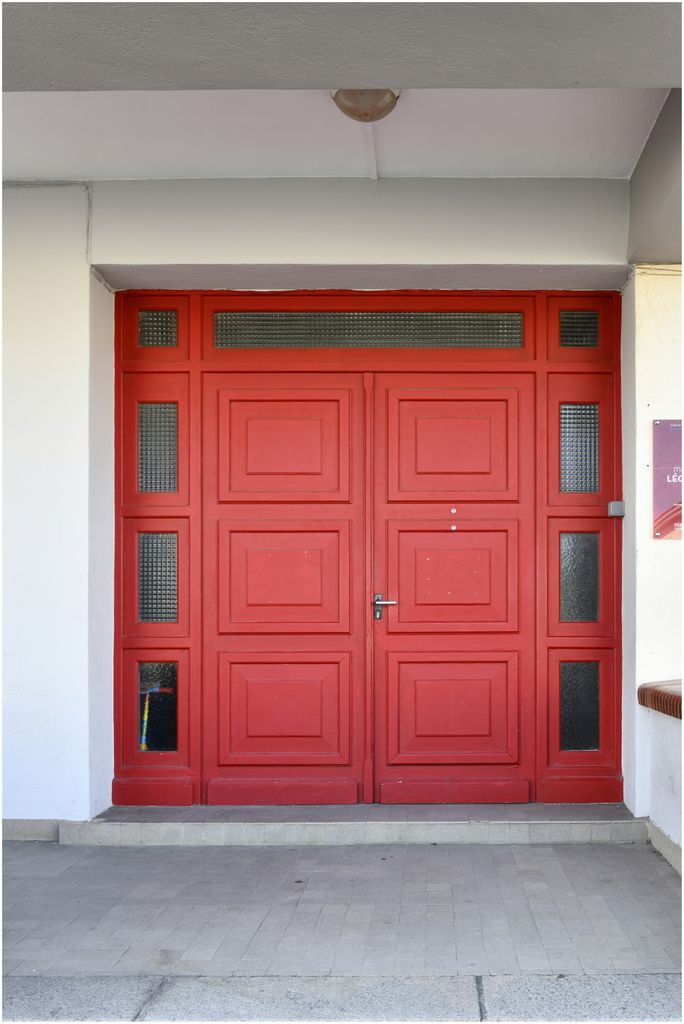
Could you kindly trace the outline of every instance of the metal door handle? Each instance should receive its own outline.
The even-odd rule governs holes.
[[[373,600],[373,616],[375,620],[382,620],[382,610],[383,606],[392,605],[397,605],[397,600],[383,600],[382,593],[378,594],[375,594]]]

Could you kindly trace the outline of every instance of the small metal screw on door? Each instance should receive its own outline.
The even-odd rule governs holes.
[[[383,595],[380,593],[374,595],[373,602],[373,616],[374,620],[382,620],[383,616],[383,606],[392,605],[397,605],[397,600],[383,600]]]

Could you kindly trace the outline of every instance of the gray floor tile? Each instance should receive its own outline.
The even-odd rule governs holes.
[[[441,971],[475,974],[514,972],[671,973],[679,966],[679,876],[648,846],[503,846],[214,847],[70,848],[67,859],[56,844],[8,843],[5,861],[6,929],[16,940],[5,949],[7,973],[158,973],[162,971],[222,975],[231,969],[242,975],[290,968],[324,975],[337,971],[375,977],[409,967],[437,978]]]

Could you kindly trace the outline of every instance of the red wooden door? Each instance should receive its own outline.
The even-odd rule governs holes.
[[[621,498],[619,384],[619,296],[602,294],[368,293],[170,293],[117,296],[117,464],[115,766],[115,803],[335,803],[364,801],[600,801],[620,799],[620,520],[611,518],[607,503]],[[372,594],[398,602],[373,619]]]
[[[309,803],[355,803],[363,772],[365,655],[365,625],[363,376],[358,374],[249,373],[205,375],[203,400],[204,416],[204,778],[208,804]]]
[[[532,380],[528,375],[462,374],[368,374],[375,391],[374,419],[364,419],[364,386],[360,374],[207,374],[204,393],[204,739],[206,796],[209,803],[354,802],[362,796],[365,695],[374,694],[376,799],[386,802],[527,800],[534,767],[534,470]],[[372,588],[397,602],[376,622],[366,596],[365,533],[374,506]],[[367,678],[365,655],[368,629],[375,649],[374,679]],[[364,451],[376,452],[369,489],[364,486]]]
[[[533,379],[527,374],[380,374],[375,388],[375,590],[398,604],[387,606],[382,621],[375,621],[375,798],[383,802],[432,802],[527,801],[534,768],[534,609],[535,547]]]

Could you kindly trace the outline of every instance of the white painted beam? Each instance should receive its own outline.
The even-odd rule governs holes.
[[[447,180],[426,179],[379,181],[317,179],[299,180],[146,182],[96,182],[93,187],[92,261],[96,266],[138,266],[201,265],[248,267],[426,266],[491,267],[589,266],[614,267],[624,265],[627,246],[628,214],[627,181],[545,179]]]

